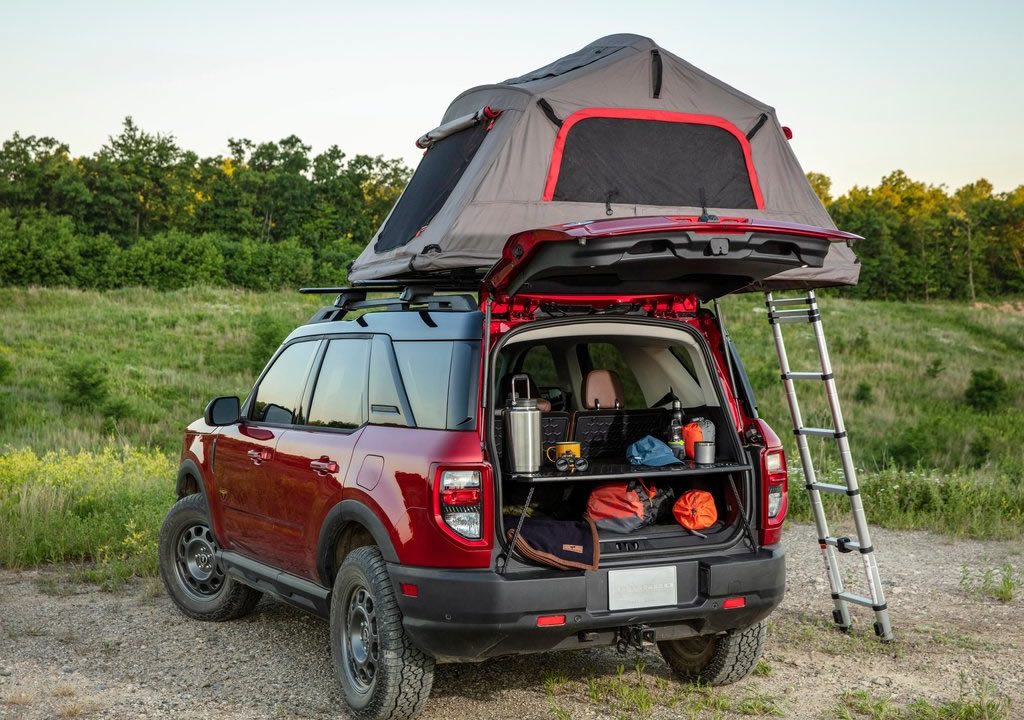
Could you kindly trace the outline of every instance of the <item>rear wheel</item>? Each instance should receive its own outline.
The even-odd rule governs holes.
[[[208,508],[204,497],[199,493],[180,499],[170,510],[165,518],[160,531],[158,551],[161,578],[171,598],[184,614],[197,620],[220,621],[234,619],[248,614],[258,603],[261,593],[227,576],[216,559],[217,545],[210,527]]]
[[[331,645],[335,671],[349,705],[357,717],[366,720],[404,720],[419,715],[428,699],[433,679],[434,660],[411,644],[405,633],[385,561],[376,547],[364,546],[351,552],[340,567],[332,592],[330,625]]]
[[[733,630],[718,635],[702,636],[659,642],[658,647],[663,657],[674,672],[684,681],[696,681],[712,685],[726,685],[739,681],[751,673],[762,655],[765,635],[764,621],[745,629]]]

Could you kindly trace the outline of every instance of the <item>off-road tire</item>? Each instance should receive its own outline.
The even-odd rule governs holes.
[[[333,586],[330,617],[331,650],[336,675],[354,716],[363,720],[405,720],[416,717],[426,705],[433,682],[434,659],[412,645],[405,633],[400,612],[386,564],[378,548],[374,546],[365,546],[352,551],[341,565]],[[373,658],[374,668],[372,679],[366,682],[366,658]],[[356,626],[360,629],[364,626],[370,631],[352,644]],[[372,612],[366,614],[365,607],[369,600]]]
[[[748,628],[733,630],[717,635],[688,638],[658,642],[660,653],[671,668],[683,681],[698,682],[715,686],[731,684],[744,678],[752,672],[762,655],[765,636],[765,625],[763,621]]]
[[[226,575],[215,561],[207,560],[208,552],[202,555],[210,571],[209,583],[189,585],[189,570],[181,564],[182,558],[178,548],[183,542],[210,548],[215,552],[217,547],[210,529],[209,510],[203,494],[193,494],[180,499],[168,512],[161,526],[158,548],[160,574],[168,593],[180,611],[190,618],[205,621],[227,621],[250,614],[260,600],[262,593]]]

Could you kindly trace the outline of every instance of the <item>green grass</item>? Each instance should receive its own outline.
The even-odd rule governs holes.
[[[322,303],[321,299],[292,292],[256,292],[221,289],[193,289],[170,292],[136,289],[96,292],[63,289],[7,289],[0,289],[0,354],[12,367],[5,380],[0,374],[0,449],[30,447],[42,453],[55,449],[97,450],[113,441],[160,448],[175,454],[180,447],[183,427],[201,415],[206,403],[216,395],[244,395],[269,356],[286,333],[309,318]],[[105,390],[81,403],[75,401],[84,388],[95,387],[97,374]]]
[[[1024,315],[951,303],[926,304],[852,300],[828,296],[820,299],[825,332],[856,465],[872,473],[895,466],[908,471],[921,467],[949,473],[960,470],[984,470],[984,476],[1019,481],[1024,474],[1024,444],[1019,441],[1019,430],[1024,422]],[[791,459],[797,457],[762,294],[731,297],[722,305],[729,331],[739,350],[757,396],[761,414],[784,440]],[[973,373],[992,368],[1006,381],[1006,396],[1001,407],[991,412],[975,410],[965,398]],[[791,368],[796,371],[819,371],[811,329],[806,325],[783,325]],[[804,381],[796,383],[805,425],[827,427],[831,418],[822,384]],[[811,439],[814,463],[836,464],[832,443]]]
[[[835,708],[834,715],[838,720],[1009,720],[1011,707],[1010,699],[999,693],[984,681],[979,682],[973,692],[967,692],[967,679],[962,674],[959,696],[952,700],[935,700],[919,698],[905,706],[898,705],[890,698],[876,697],[864,690],[845,691]]]
[[[293,327],[307,320],[325,300],[292,293],[199,288],[171,292],[137,289],[96,292],[65,289],[0,289],[0,560],[1,565],[17,567],[52,562],[96,562],[90,577],[106,582],[155,571],[155,540],[162,515],[173,500],[174,467],[183,428],[201,414],[208,399],[221,394],[244,395],[282,337]],[[824,298],[825,323],[870,521],[897,528],[922,528],[975,537],[1019,537],[1024,527],[1024,444],[1018,438],[1024,422],[1024,316],[949,304],[900,304]],[[761,296],[729,298],[723,310],[759,397],[761,413],[786,441],[793,471],[796,458]],[[973,408],[965,399],[972,375],[991,367],[1006,382],[1002,406],[990,412]],[[807,424],[826,425],[828,412],[822,389],[806,382],[799,387]],[[813,369],[808,328],[785,326],[794,369]],[[828,482],[837,467],[828,442],[814,440],[821,479]],[[810,518],[805,494],[794,476],[790,516],[801,521]],[[1019,581],[1011,574],[1009,581],[993,576],[988,596],[1012,596]],[[845,517],[845,498],[826,496],[828,512]],[[647,705],[642,692],[621,700],[632,707]]]
[[[174,465],[172,459],[160,451],[109,447],[100,452],[83,451],[73,454],[58,450],[39,457],[30,447],[0,455],[0,565],[15,568],[50,563],[92,561],[81,571],[83,578],[113,586],[131,576],[155,574],[157,567],[156,545],[162,517],[174,499]]]

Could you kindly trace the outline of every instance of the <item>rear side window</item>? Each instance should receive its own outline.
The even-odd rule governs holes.
[[[554,359],[549,348],[543,345],[537,345],[528,350],[522,361],[522,371],[530,376],[539,387],[558,387],[560,383]]]
[[[308,425],[345,429],[355,429],[366,421],[366,383],[370,343],[369,339],[345,338],[330,341],[318,374],[311,402]]]
[[[395,341],[393,345],[404,387],[416,426],[422,428],[468,430],[475,428],[480,376],[479,343],[468,341]]]
[[[308,341],[291,344],[280,353],[262,379],[256,392],[251,419],[255,421],[278,424],[301,424],[300,407],[301,397],[309,371],[319,345],[319,341]]]
[[[556,141],[544,200],[602,203],[615,203],[700,208],[703,202],[709,208],[755,209],[763,206],[746,138],[731,124],[719,118],[668,112],[593,109],[578,112],[566,119]]]
[[[384,252],[406,245],[427,225],[440,210],[452,192],[482,143],[488,131],[489,123],[481,122],[476,125],[439,140],[427,150],[409,183],[383,228],[374,246],[376,253]]]

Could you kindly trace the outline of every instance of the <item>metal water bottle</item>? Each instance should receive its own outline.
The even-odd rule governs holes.
[[[537,406],[536,398],[529,398],[529,380],[527,375],[521,374],[513,377],[511,404],[503,410],[504,433],[512,471],[519,473],[533,473],[539,470],[542,462],[541,413]],[[526,387],[526,396],[518,396],[516,390],[517,384]]]

